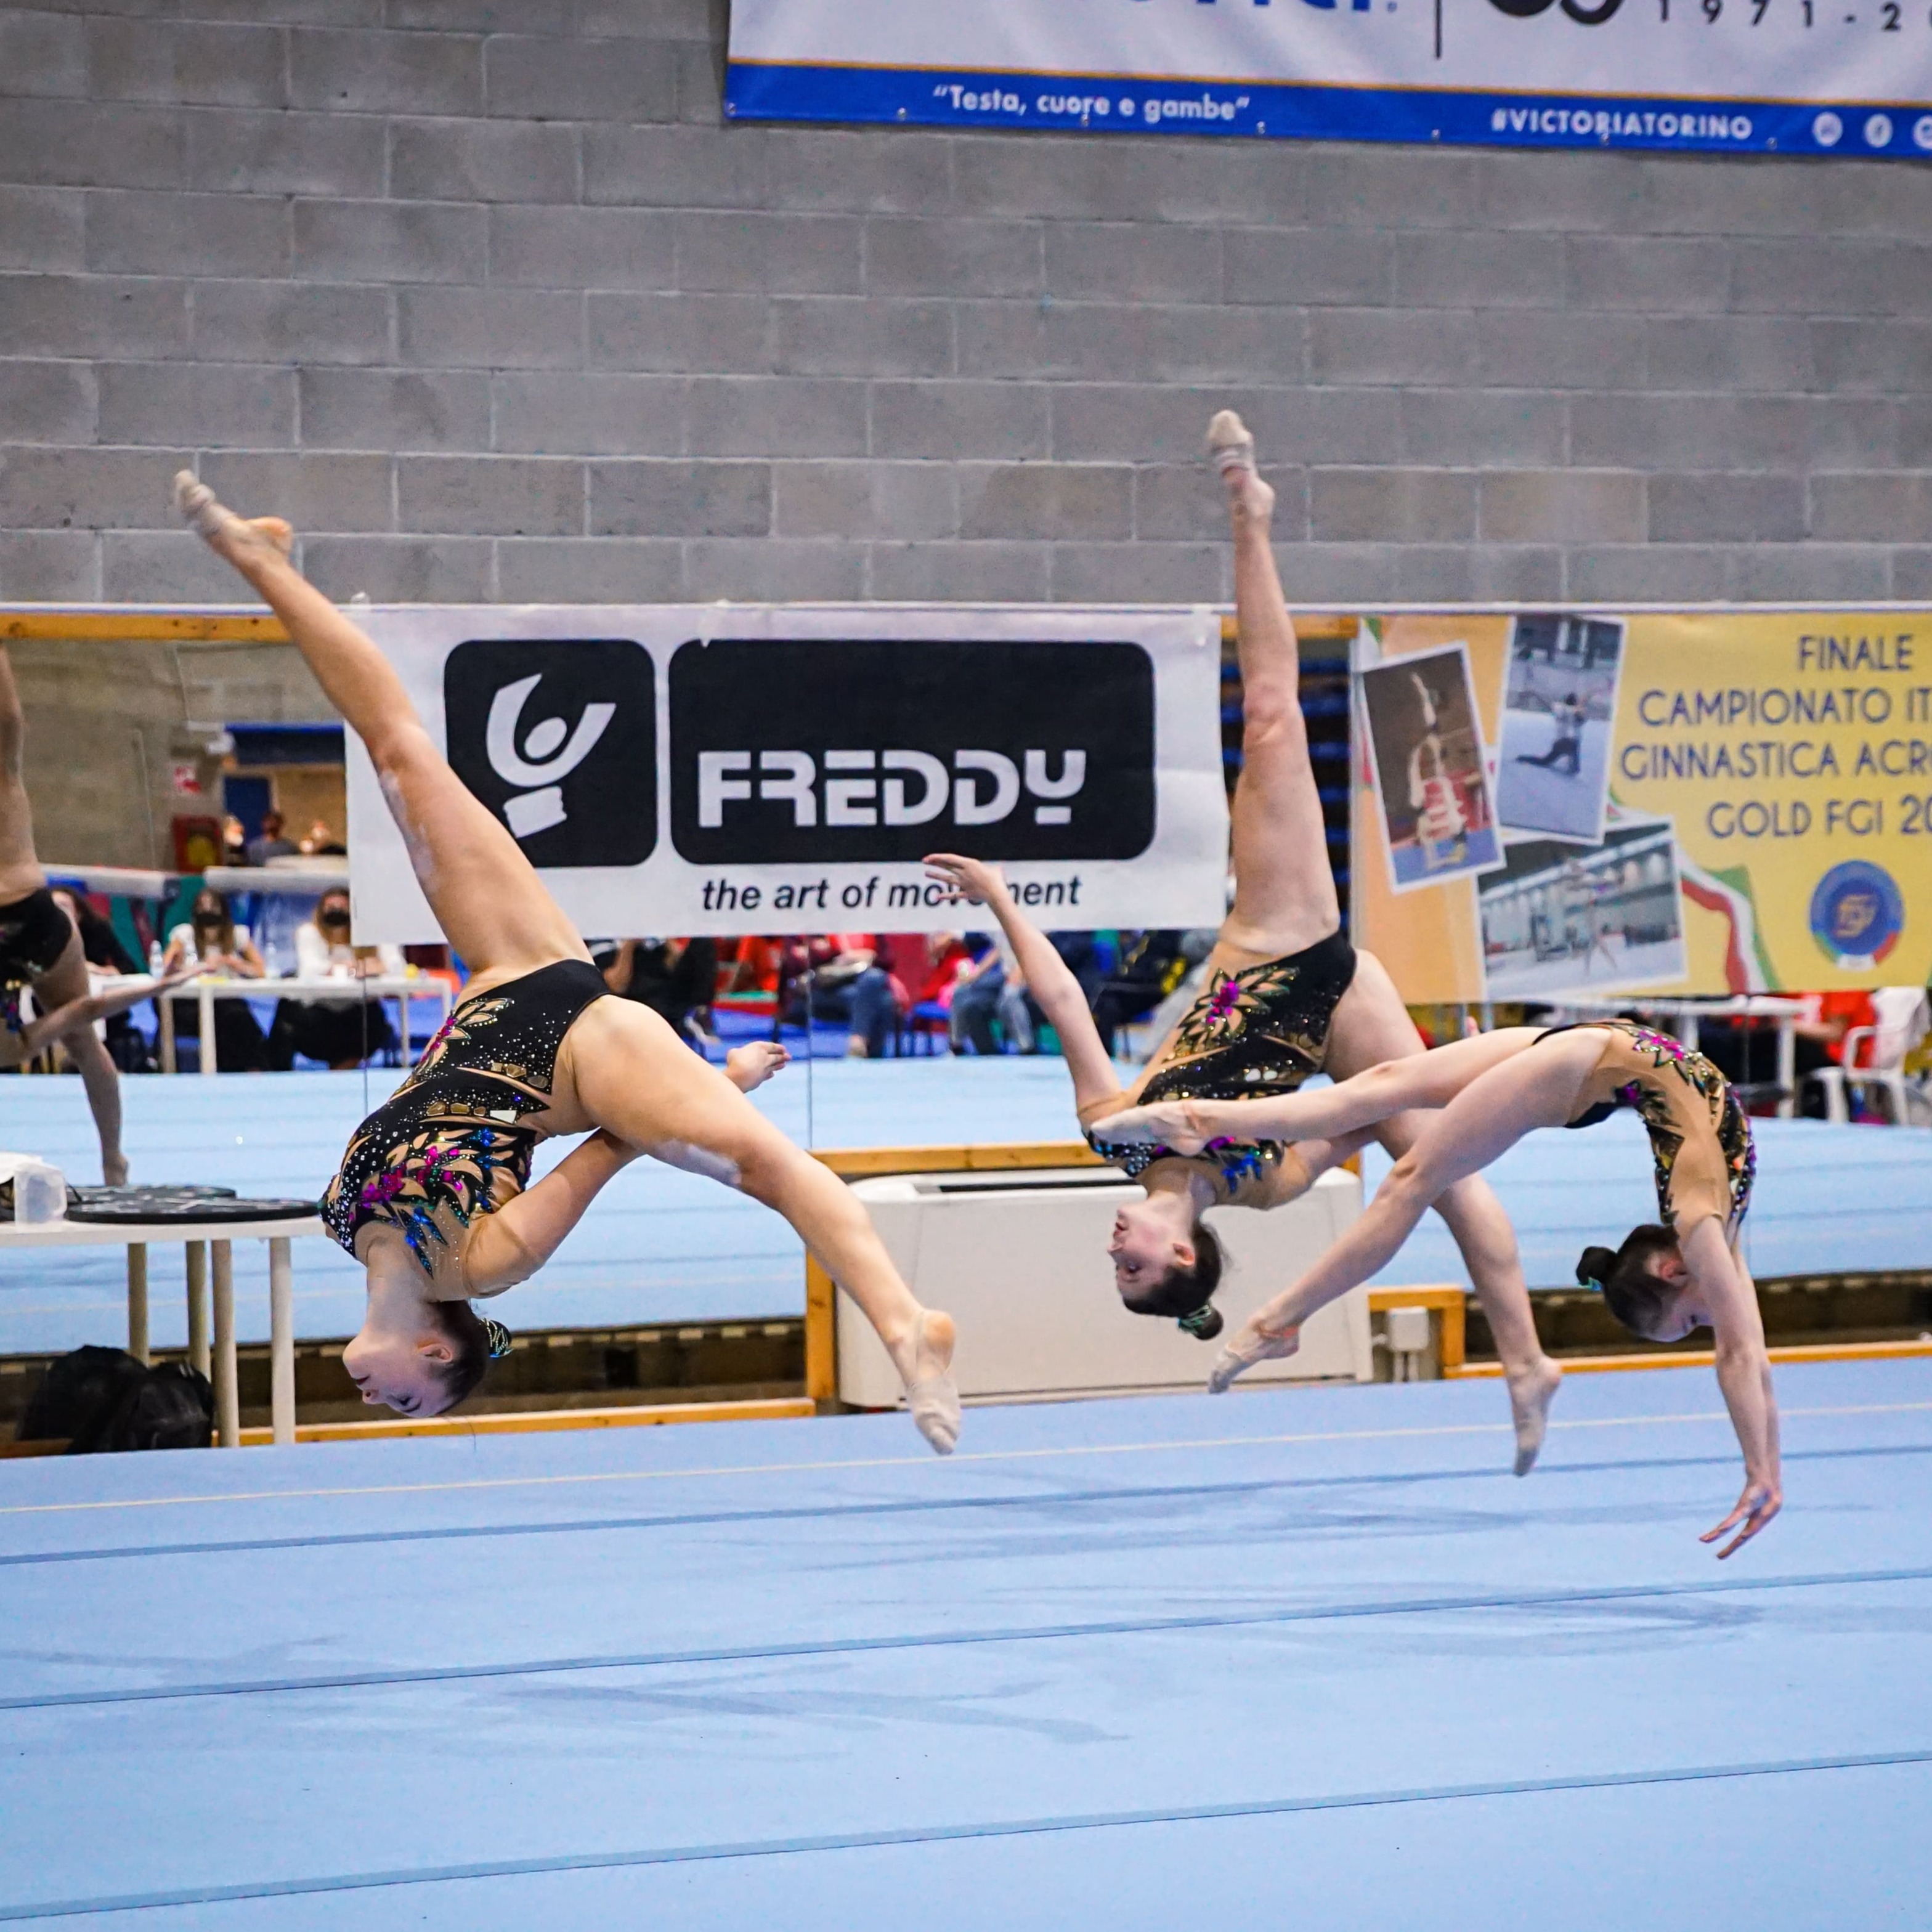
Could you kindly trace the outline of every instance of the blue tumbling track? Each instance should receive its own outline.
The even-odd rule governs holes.
[[[1540,1469],[1514,1480],[1498,1388],[1472,1382],[974,1410],[958,1457],[932,1458],[901,1417],[0,1464],[0,1922],[101,1913],[140,1932],[506,1932],[928,1924],[958,1932],[1210,1926],[1222,1932],[1548,1926],[1569,1932],[1866,1932],[1932,1923],[1932,1687],[1919,1646],[1932,1620],[1932,1364],[1910,1361],[1784,1370],[1787,1511],[1747,1551],[1721,1566],[1695,1540],[1736,1495],[1736,1451],[1708,1371],[1574,1377]]]
[[[500,1304],[505,1318],[519,1330],[795,1316],[803,1305],[801,1246],[780,1218],[710,1182],[644,1161],[618,1176],[550,1266]],[[1932,1131],[1760,1121],[1760,1177],[1748,1234],[1749,1259],[1760,1276],[1932,1267]],[[133,1078],[123,1082],[128,1150],[137,1180],[221,1183],[256,1195],[312,1196],[325,1184],[366,1105],[362,1075],[320,1073]],[[1057,1058],[932,1058],[796,1066],[754,1096],[768,1114],[801,1142],[821,1148],[1070,1139],[1075,1134],[1070,1084]],[[1517,1227],[1532,1286],[1570,1285],[1580,1249],[1655,1216],[1648,1154],[1636,1118],[1624,1114],[1587,1132],[1534,1135],[1490,1171]],[[0,1354],[124,1340],[124,1276],[118,1251],[81,1250],[0,1258]],[[77,1079],[8,1079],[0,1145],[45,1156],[80,1181],[98,1179],[98,1148]],[[298,1333],[313,1337],[352,1333],[363,1306],[359,1274],[332,1244],[302,1243],[296,1256]],[[1379,1280],[1394,1282],[1466,1281],[1455,1247],[1432,1218]],[[156,1249],[150,1258],[155,1343],[174,1347],[184,1340],[180,1250]],[[239,1335],[267,1337],[266,1268],[260,1242],[236,1245]],[[386,1097],[398,1075],[370,1078],[369,1102]],[[1386,1168],[1376,1154],[1367,1169],[1371,1185]]]

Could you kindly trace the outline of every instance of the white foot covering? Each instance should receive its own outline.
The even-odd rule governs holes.
[[[1222,410],[1211,419],[1207,437],[1208,450],[1218,471],[1224,476],[1238,469],[1255,472],[1256,468],[1254,440],[1236,412]]]
[[[1246,1324],[1232,1342],[1223,1347],[1210,1372],[1208,1384],[1210,1393],[1223,1394],[1240,1376],[1264,1360],[1290,1358],[1299,1350],[1300,1325],[1279,1332],[1260,1331]]]
[[[950,1340],[945,1347],[946,1361],[936,1373],[910,1381],[907,1386],[907,1406],[915,1424],[937,1454],[950,1456],[956,1445],[962,1426],[961,1402],[950,1366],[952,1348]],[[928,1316],[922,1312],[915,1340],[914,1362],[926,1349]]]
[[[1546,1436],[1549,1408],[1563,1380],[1562,1369],[1553,1361],[1544,1357],[1534,1372],[1519,1381],[1512,1379],[1508,1384],[1516,1438],[1516,1453],[1513,1472],[1518,1477],[1526,1475],[1534,1466]]]
[[[174,478],[174,498],[178,512],[196,532],[232,561],[236,561],[236,554],[261,544],[285,559],[292,553],[293,531],[285,520],[274,517],[244,519],[220,502],[209,487],[184,470]]]
[[[212,538],[233,514],[220,505],[212,489],[196,478],[190,471],[178,472],[174,480],[174,500],[178,512],[186,523],[204,538]]]

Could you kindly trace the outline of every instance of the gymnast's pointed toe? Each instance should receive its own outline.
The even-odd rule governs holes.
[[[224,511],[212,489],[194,476],[192,472],[184,470],[177,472],[172,482],[173,500],[178,515],[192,528],[204,538],[213,536],[220,526]]]
[[[1217,469],[1224,474],[1235,469],[1252,470],[1256,468],[1255,441],[1237,412],[1232,410],[1222,410],[1213,416],[1208,430],[1207,443],[1210,458]]]
[[[956,1334],[951,1318],[939,1311],[922,1310],[914,1340],[914,1372],[907,1383],[907,1405],[915,1424],[937,1454],[950,1456],[956,1445],[962,1424],[961,1401],[951,1366]]]
[[[962,1426],[962,1406],[956,1384],[950,1372],[911,1384],[907,1392],[908,1406],[914,1423],[937,1454],[951,1455],[956,1446]]]

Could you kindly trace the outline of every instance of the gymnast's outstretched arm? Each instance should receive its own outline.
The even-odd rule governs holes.
[[[1093,1018],[1084,990],[1051,942],[1019,910],[998,867],[979,860],[951,854],[934,854],[924,860],[929,876],[950,886],[960,899],[987,905],[1011,945],[1029,990],[1056,1032],[1074,1085],[1076,1107],[1103,1100],[1120,1091],[1120,1084]]]
[[[1095,1123],[1095,1134],[1111,1142],[1163,1144],[1189,1154],[1216,1138],[1246,1142],[1329,1138],[1355,1133],[1406,1110],[1443,1108],[1485,1073],[1523,1052],[1539,1036],[1534,1029],[1508,1028],[1382,1064],[1330,1086],[1238,1101],[1186,1100],[1131,1108]]]
[[[1715,1372],[1744,1459],[1746,1480],[1738,1503],[1726,1519],[1701,1538],[1706,1543],[1716,1542],[1735,1529],[1736,1534],[1718,1553],[1726,1558],[1766,1526],[1782,1508],[1778,1420],[1756,1287],[1738,1251],[1726,1241],[1722,1224],[1708,1216],[1680,1236],[1679,1246],[1692,1286],[1714,1333]]]
[[[1210,1388],[1220,1393],[1246,1369],[1263,1360],[1294,1352],[1300,1324],[1315,1311],[1371,1276],[1390,1259],[1434,1201],[1456,1182],[1480,1170],[1534,1128],[1562,1125],[1570,1117],[1597,1053],[1594,1042],[1557,1041],[1536,1054],[1517,1052],[1472,1080],[1430,1122],[1411,1150],[1395,1163],[1366,1209],[1300,1280],[1258,1310],[1222,1352],[1210,1378]],[[1394,1065],[1415,1066],[1480,1042],[1470,1040]]]

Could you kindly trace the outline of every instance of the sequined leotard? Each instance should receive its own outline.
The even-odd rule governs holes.
[[[320,1209],[329,1233],[353,1256],[358,1231],[372,1220],[399,1228],[428,1272],[448,1239],[434,1217],[447,1208],[462,1225],[500,1206],[529,1184],[532,1150],[542,1133],[526,1122],[550,1108],[557,1055],[571,1025],[592,1002],[609,992],[600,974],[588,962],[566,959],[463,1000],[453,1011],[406,1081],[356,1130]]]
[[[1264,1208],[1280,1204],[1306,1191],[1311,1179],[1304,1165],[1283,1142],[1218,1141],[1197,1156],[1178,1156],[1164,1145],[1109,1145],[1094,1136],[1092,1122],[1128,1107],[1184,1099],[1246,1100],[1292,1092],[1324,1065],[1334,1010],[1354,979],[1357,956],[1340,931],[1295,954],[1231,971],[1210,970],[1208,985],[1134,1088],[1088,1103],[1079,1109],[1083,1131],[1096,1152],[1136,1178],[1156,1160],[1179,1157],[1213,1162],[1220,1192],[1231,1204]]]
[[[1566,1124],[1576,1129],[1594,1124],[1626,1105],[1642,1119],[1651,1142],[1660,1221],[1682,1235],[1704,1218],[1716,1218],[1733,1234],[1748,1210],[1756,1162],[1749,1123],[1724,1076],[1708,1060],[1672,1036],[1629,1021],[1610,1021],[1550,1029],[1538,1038],[1575,1030],[1600,1030],[1612,1036],[1579,1095],[1580,1112]]]

